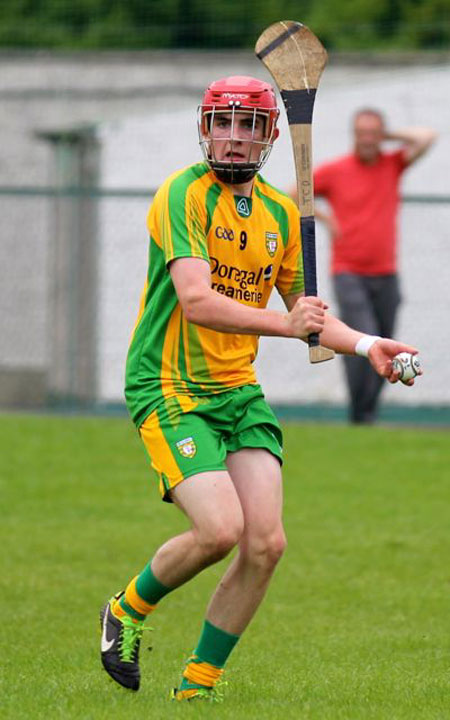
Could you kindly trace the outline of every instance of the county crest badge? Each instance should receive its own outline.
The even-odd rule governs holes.
[[[265,242],[267,251],[270,257],[274,257],[278,247],[278,237],[277,233],[265,232]]]
[[[189,459],[194,457],[196,453],[197,449],[194,439],[191,437],[189,437],[184,439],[177,442],[176,446],[180,454],[184,457]]]

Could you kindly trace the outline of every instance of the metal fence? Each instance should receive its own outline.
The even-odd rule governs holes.
[[[147,241],[145,218],[154,189],[108,189],[74,186],[61,187],[0,187],[0,207],[3,229],[0,250],[2,273],[0,289],[0,407],[102,407],[123,403],[123,374],[127,347],[145,278],[147,262]],[[447,271],[450,261],[450,247],[447,237],[450,220],[450,196],[406,195],[403,199],[401,218],[401,262],[404,299],[399,333],[421,348],[426,374],[413,393],[401,395],[389,387],[385,402],[392,405],[427,406],[436,409],[450,406],[450,376],[447,359],[449,340],[447,317],[449,294]],[[340,363],[313,372],[300,350],[297,357],[288,341],[266,337],[262,342],[257,371],[270,401],[278,405],[325,405],[336,409],[346,401]],[[327,241],[318,230],[319,276],[322,295],[330,295]]]

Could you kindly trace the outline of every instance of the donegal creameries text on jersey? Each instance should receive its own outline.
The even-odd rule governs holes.
[[[170,276],[169,265],[174,259],[190,257],[201,258],[210,265],[212,289],[241,303],[257,308],[265,308],[274,285],[282,295],[302,292],[304,286],[298,210],[290,198],[256,176],[251,198],[234,196],[229,186],[219,181],[205,163],[198,163],[170,176],[159,189],[150,208],[147,222],[150,239],[148,276],[127,358],[125,394],[128,408],[138,427],[148,414],[163,401],[177,398],[177,402],[189,405],[191,396],[202,396],[257,382],[252,365],[257,353],[258,338],[253,335],[222,333],[186,322]]]

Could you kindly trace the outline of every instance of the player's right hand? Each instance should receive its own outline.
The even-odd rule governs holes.
[[[417,348],[410,346],[398,341],[387,338],[381,338],[371,346],[369,350],[368,359],[372,366],[378,374],[387,379],[390,383],[394,384],[400,380],[400,372],[393,367],[392,361],[397,354],[405,352],[414,355],[418,354]],[[403,383],[410,386],[414,385],[414,378]],[[421,368],[417,374],[420,375],[424,373]]]
[[[319,297],[313,296],[305,296],[299,298],[288,314],[288,323],[292,337],[305,338],[312,333],[320,333],[324,329],[325,317],[325,311],[329,307]]]

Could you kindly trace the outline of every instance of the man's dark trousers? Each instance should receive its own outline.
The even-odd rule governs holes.
[[[346,273],[334,275],[334,288],[340,311],[340,318],[351,327],[367,334],[390,338],[393,334],[396,316],[400,301],[399,284],[397,274],[369,276]],[[344,356],[344,363],[350,398],[350,419],[352,423],[371,423],[376,419],[377,403],[382,387],[385,381],[374,371],[366,358],[350,356]]]

